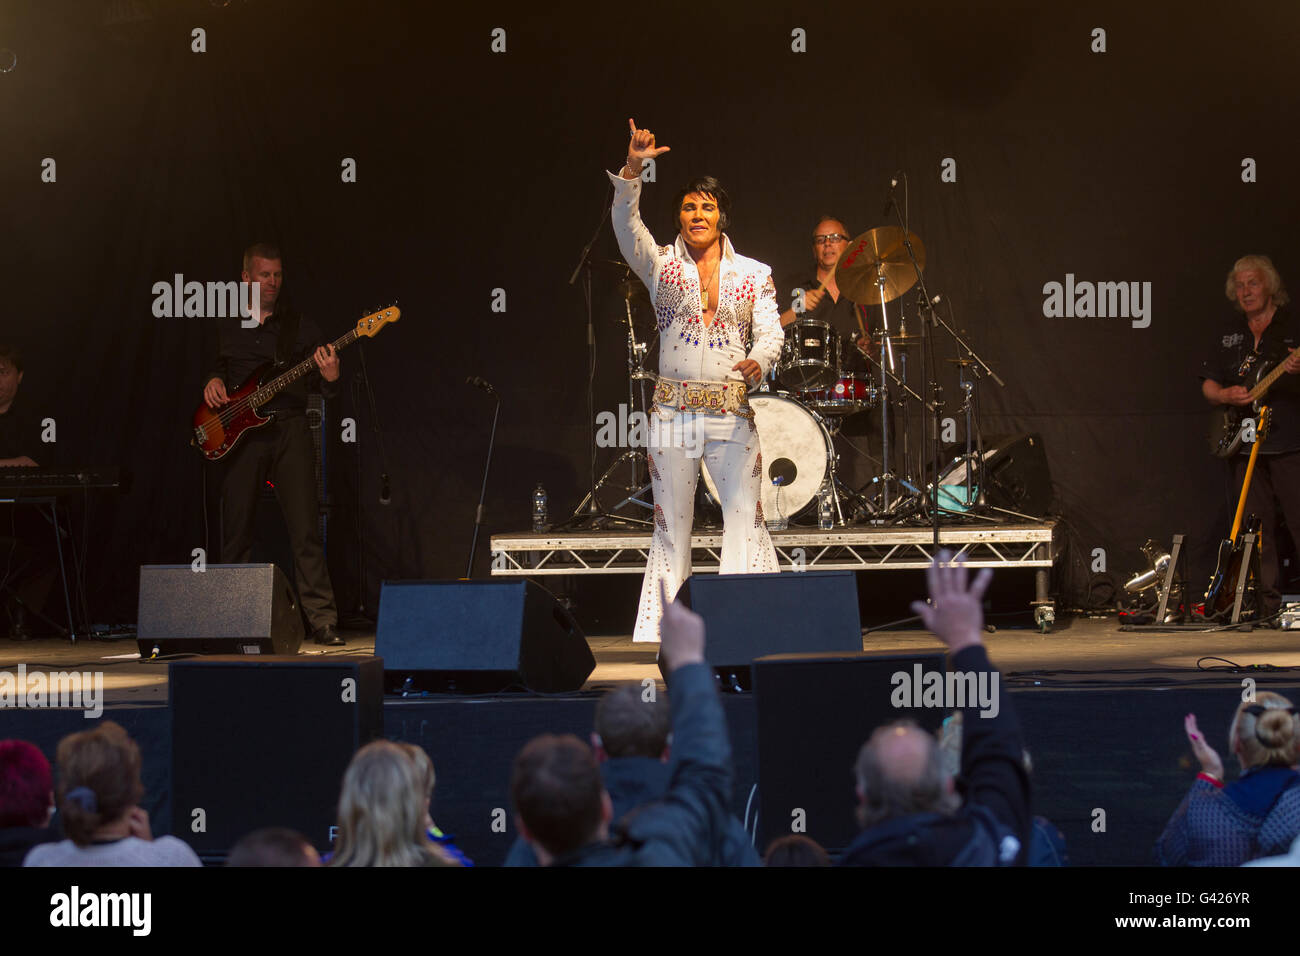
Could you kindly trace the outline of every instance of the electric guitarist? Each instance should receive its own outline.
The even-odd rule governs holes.
[[[312,443],[306,419],[307,381],[299,380],[273,397],[260,411],[275,413],[272,422],[249,431],[223,459],[222,496],[222,563],[247,563],[251,560],[255,511],[260,491],[270,479],[285,520],[294,560],[294,575],[300,601],[316,643],[333,646],[346,644],[337,632],[337,610],[319,530]],[[244,252],[242,281],[260,283],[261,314],[257,328],[243,328],[239,318],[225,320],[220,330],[220,353],[204,388],[204,402],[214,410],[230,403],[229,393],[266,362],[292,365],[312,355],[320,373],[322,393],[329,399],[336,393],[340,370],[338,357],[331,345],[321,345],[322,338],[314,322],[281,304],[283,273],[280,250],[269,243],[257,243]]]
[[[1278,518],[1284,516],[1293,536],[1300,537],[1300,373],[1300,322],[1285,305],[1290,301],[1278,272],[1268,257],[1253,255],[1239,259],[1228,274],[1224,293],[1241,314],[1224,325],[1201,369],[1202,393],[1211,404],[1239,409],[1245,417],[1257,417],[1258,403],[1266,389],[1272,414],[1270,433],[1259,448],[1257,464],[1245,503],[1245,511],[1260,517],[1262,534],[1260,582],[1261,617],[1269,617],[1280,608],[1279,570],[1276,547]],[[1244,483],[1252,443],[1242,442],[1231,462],[1233,498]],[[1279,366],[1284,370],[1265,390],[1256,385]]]

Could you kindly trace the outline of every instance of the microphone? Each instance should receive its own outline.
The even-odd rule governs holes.
[[[478,376],[471,376],[466,379],[466,383],[484,390],[493,395],[497,395],[496,391],[490,383]]]
[[[882,212],[882,216],[888,216],[893,203],[893,199],[894,191],[898,183],[897,172],[891,177],[889,190],[887,195],[887,199]]]

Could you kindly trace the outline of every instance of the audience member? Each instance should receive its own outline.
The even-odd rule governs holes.
[[[677,603],[670,603],[662,588],[661,655],[669,684],[674,757],[671,779],[663,797],[634,814],[620,829],[617,841],[611,840],[610,825],[614,817],[611,796],[603,784],[598,759],[589,746],[574,736],[541,735],[528,743],[516,757],[510,786],[520,834],[532,847],[541,865],[624,866],[653,865],[707,865],[718,857],[726,824],[731,772],[730,742],[712,673],[704,658],[704,626],[701,617]]]
[[[1023,864],[1030,834],[1029,781],[1024,764],[1021,731],[1008,695],[1001,693],[996,710],[982,717],[980,702],[971,699],[963,709],[965,718],[960,787],[945,769],[936,738],[909,720],[899,721],[877,729],[861,750],[856,766],[859,819],[864,831],[846,848],[842,865],[942,866]],[[984,568],[970,585],[966,566],[945,550],[928,569],[930,603],[914,602],[912,608],[948,649],[950,670],[973,677],[1000,692],[1000,682],[982,643],[983,615],[981,601],[992,574]]]
[[[318,867],[322,865],[318,853],[302,834],[290,829],[276,827],[260,829],[242,837],[231,850],[226,863],[227,867]]]
[[[328,866],[379,867],[455,865],[455,860],[428,837],[429,810],[434,784],[432,764],[423,772],[406,747],[386,740],[379,740],[366,745],[355,754],[344,776],[338,810],[339,834]]]
[[[1032,819],[1032,827],[1027,863],[1030,867],[1068,866],[1064,836],[1060,830],[1045,817],[1034,815]],[[956,711],[945,720],[939,735],[939,747],[944,763],[945,772],[956,779],[960,779],[963,729],[964,722],[962,712]],[[1027,750],[1023,754],[1025,770],[1032,779],[1033,769],[1031,756]]]
[[[105,719],[96,728],[66,736],[57,747],[58,803],[67,840],[39,845],[30,850],[23,865],[29,867],[201,866],[198,857],[188,845],[174,836],[152,837],[148,813],[138,805],[144,794],[141,778],[141,758],[139,748],[119,724]]]
[[[433,764],[428,754],[422,747],[410,743],[401,742],[397,744],[413,762],[420,780],[422,790],[428,794],[425,815],[425,829],[430,840],[443,850],[452,861],[463,866],[474,866],[473,862],[456,846],[453,835],[443,833],[436,825],[431,817],[432,797],[436,779]]]
[[[815,841],[804,835],[793,834],[774,839],[768,848],[763,864],[768,867],[826,867],[831,865],[830,858],[824,848]]]
[[[0,867],[18,867],[31,847],[58,839],[57,831],[49,826],[55,809],[51,769],[48,761],[38,748],[28,742],[17,740],[2,740],[0,744]]]
[[[1225,785],[1223,764],[1218,754],[1210,747],[1193,714],[1186,715],[1183,726],[1202,769],[1156,845],[1156,860],[1165,866],[1237,866],[1251,859],[1286,854],[1300,832],[1300,775],[1293,770],[1300,741],[1300,720],[1288,699],[1272,692],[1261,692],[1256,701],[1241,702],[1228,731],[1229,746],[1243,770],[1239,779]]]
[[[671,710],[666,694],[657,693],[646,699],[645,689],[640,683],[624,685],[605,694],[596,704],[594,732],[590,735],[592,752],[599,767],[602,783],[611,800],[614,840],[619,840],[621,823],[633,824],[630,815],[660,800],[668,790],[672,778],[671,749]],[[722,866],[758,866],[761,862],[742,823],[729,814],[717,857],[709,863]],[[528,841],[520,837],[514,843],[504,863],[508,866],[536,866],[537,857]]]

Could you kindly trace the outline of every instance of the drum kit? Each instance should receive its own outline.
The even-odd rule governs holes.
[[[870,342],[869,351],[850,341],[847,348],[860,350],[874,370],[870,373],[846,369],[845,341],[825,319],[801,316],[786,327],[782,352],[767,381],[749,396],[762,448],[765,477],[760,498],[770,529],[783,529],[790,522],[825,525],[825,500],[830,497],[834,526],[909,520],[927,511],[926,498],[911,478],[909,398],[937,415],[942,403],[927,401],[907,384],[907,353],[921,344],[922,335],[890,331],[887,305],[916,285],[926,257],[920,237],[895,226],[871,229],[850,241],[833,272],[839,292],[854,304],[860,330]],[[647,290],[623,262],[592,260],[590,266],[614,279],[623,306],[618,321],[627,327],[628,408],[646,414],[654,385],[654,326],[640,317],[653,315]],[[650,526],[653,504],[644,449],[634,448],[619,455],[575,511],[575,516],[596,516],[596,526],[611,521]],[[881,471],[860,488],[852,488],[839,475],[840,458],[834,440],[847,420],[880,407]],[[704,463],[696,510],[698,524],[720,524],[716,486]],[[902,476],[890,470],[891,416],[884,411],[891,402],[902,410]],[[876,336],[868,336],[862,318],[864,305],[881,305],[882,324]],[[955,514],[969,509],[947,507],[961,495],[942,480],[938,511]],[[972,404],[970,391],[963,380],[969,426]],[[628,469],[625,485],[616,476],[625,465]],[[967,483],[965,501],[969,507],[973,490]],[[612,505],[604,504],[623,492],[627,495]]]

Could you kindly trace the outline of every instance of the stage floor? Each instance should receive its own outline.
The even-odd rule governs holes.
[[[991,658],[1014,688],[1082,688],[1092,686],[1240,683],[1242,668],[1260,683],[1295,680],[1285,672],[1300,667],[1300,633],[1270,629],[1166,632],[1122,631],[1116,617],[1062,617],[1049,634],[1030,629],[1002,629],[985,635]],[[143,662],[132,656],[136,650],[134,639],[69,641],[51,639],[28,642],[0,641],[0,670],[15,671],[20,663],[30,671],[103,671],[106,706],[165,704],[168,698],[166,661]],[[597,690],[617,682],[660,678],[656,662],[657,645],[634,645],[629,635],[588,637],[598,665],[584,689]],[[935,638],[919,630],[874,631],[864,636],[864,651],[902,652],[940,647]],[[327,649],[304,644],[302,655],[372,654],[376,643],[373,632],[344,631],[347,647]]]

